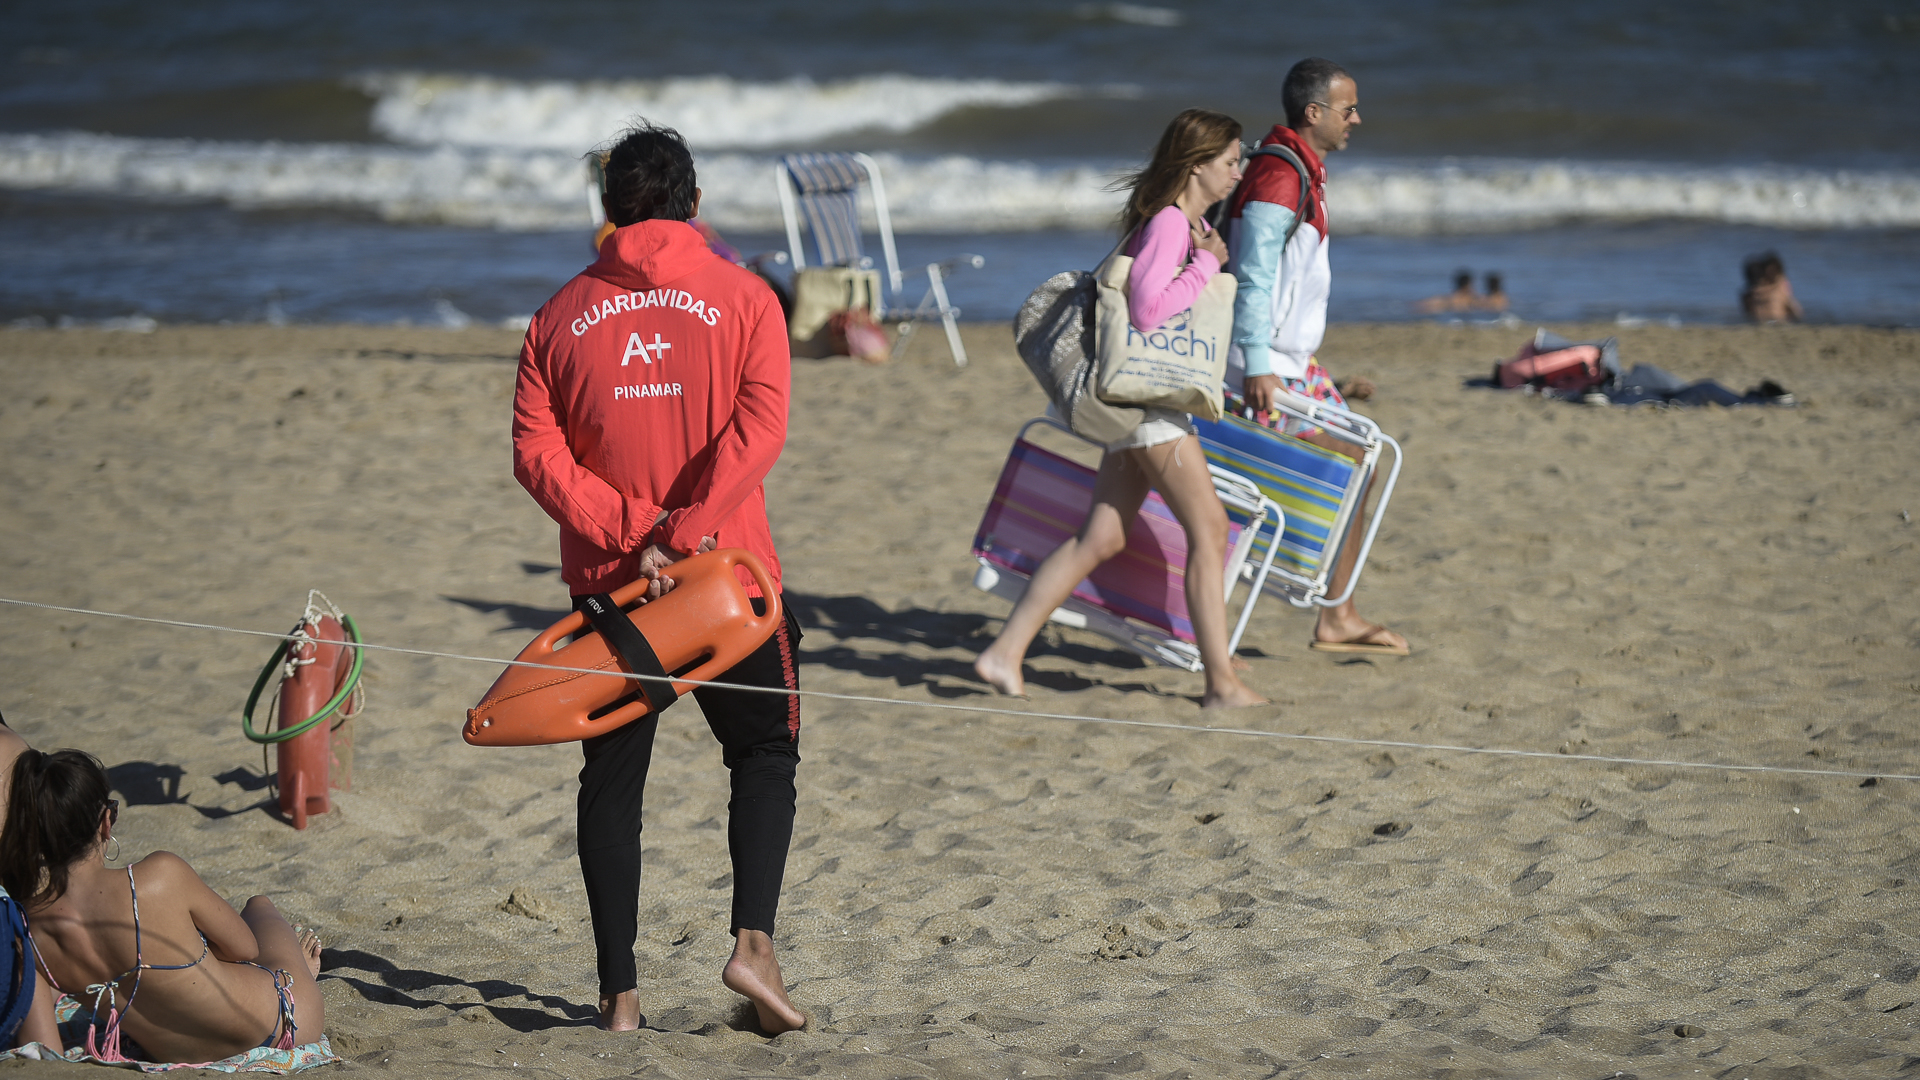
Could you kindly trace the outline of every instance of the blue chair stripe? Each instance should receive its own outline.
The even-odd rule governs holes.
[[[1214,464],[1248,476],[1266,496],[1282,506],[1287,521],[1275,558],[1275,564],[1307,577],[1317,576],[1325,560],[1333,522],[1357,467],[1347,458],[1230,415],[1217,422],[1194,418],[1205,453]],[[1265,534],[1253,545],[1257,557],[1263,557],[1271,542]]]
[[[850,155],[830,153],[789,154],[781,160],[799,194],[799,208],[813,236],[820,264],[824,266],[858,266],[864,256],[860,237],[857,198],[859,187],[867,182],[866,170]]]

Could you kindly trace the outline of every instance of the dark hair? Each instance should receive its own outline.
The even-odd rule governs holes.
[[[686,221],[694,216],[696,177],[692,155],[683,137],[673,129],[642,120],[626,130],[617,143],[602,156],[602,180],[608,217],[618,227],[655,219]]]
[[[1286,75],[1282,89],[1282,100],[1288,127],[1298,127],[1305,122],[1305,109],[1309,103],[1325,102],[1332,80],[1338,77],[1353,78],[1346,70],[1332,61],[1317,57],[1310,57],[1295,64]]]
[[[101,812],[107,808],[111,783],[97,758],[80,750],[62,749],[51,754],[28,748],[13,765],[4,831],[0,829],[0,886],[29,911],[59,898],[67,890],[69,867],[97,843]]]
[[[1750,257],[1743,263],[1743,272],[1747,285],[1752,286],[1768,283],[1784,275],[1784,264],[1777,252],[1771,250]]]
[[[1466,268],[1461,268],[1455,272],[1453,279],[1453,286],[1456,291],[1471,287],[1473,276],[1471,270]]]
[[[1485,289],[1488,296],[1503,292],[1503,275],[1498,272],[1490,272],[1485,275]]]
[[[1173,204],[1182,191],[1193,168],[1216,158],[1240,140],[1243,129],[1239,122],[1222,113],[1196,108],[1182,111],[1166,127],[1147,166],[1123,176],[1113,187],[1132,191],[1120,215],[1121,231],[1128,234],[1166,207]]]

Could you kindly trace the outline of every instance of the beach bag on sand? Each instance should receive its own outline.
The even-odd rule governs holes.
[[[1603,386],[1619,375],[1617,340],[1611,337],[1595,342],[1571,342],[1541,329],[1514,357],[1496,365],[1492,379],[1503,390],[1530,385],[1572,394],[1583,393]]]
[[[855,309],[865,309],[876,322],[881,318],[883,311],[879,271],[854,267],[808,267],[800,270],[795,276],[793,290],[793,310],[789,321],[790,337],[793,344],[804,345],[815,342],[834,313]]]
[[[1081,269],[1054,274],[1031,293],[1016,313],[1013,326],[1016,349],[1050,399],[1054,409],[1075,433],[1096,443],[1106,444],[1125,438],[1146,419],[1144,409],[1111,405],[1099,398],[1096,385],[1097,368],[1094,355],[1096,294],[1094,275]]]
[[[1155,407],[1189,413],[1214,422],[1223,416],[1222,393],[1237,285],[1234,275],[1217,272],[1189,307],[1152,330],[1143,333],[1130,322],[1126,288],[1133,259],[1115,250],[1095,273],[1098,303],[1096,333],[1099,397],[1109,405]]]
[[[822,332],[833,355],[846,355],[873,365],[889,361],[892,347],[885,330],[878,325],[865,308],[854,308],[831,315]]]

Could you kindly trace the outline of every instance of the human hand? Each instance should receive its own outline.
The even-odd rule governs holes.
[[[1273,407],[1278,393],[1283,387],[1283,381],[1277,376],[1268,374],[1248,375],[1243,382],[1243,396],[1247,403],[1259,414],[1263,416]]]
[[[687,556],[675,549],[659,544],[646,546],[641,555],[639,571],[641,576],[649,580],[649,586],[638,601],[643,604],[660,597],[671,591],[676,584],[671,577],[663,576],[661,571],[674,563],[684,560]],[[695,553],[704,553],[714,550],[716,546],[715,538],[711,536],[702,537]]]
[[[1193,226],[1191,234],[1192,243],[1197,250],[1202,250],[1212,253],[1221,267],[1225,267],[1228,261],[1228,250],[1218,231],[1210,229],[1203,230],[1201,226]]]

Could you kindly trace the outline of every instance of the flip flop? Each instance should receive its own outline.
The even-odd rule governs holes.
[[[1410,647],[1361,640],[1341,641],[1325,641],[1315,640],[1310,642],[1310,649],[1317,651],[1341,654],[1385,655],[1400,656],[1410,655]],[[1369,629],[1364,636],[1370,637],[1377,633],[1384,631],[1384,627],[1376,626]]]

